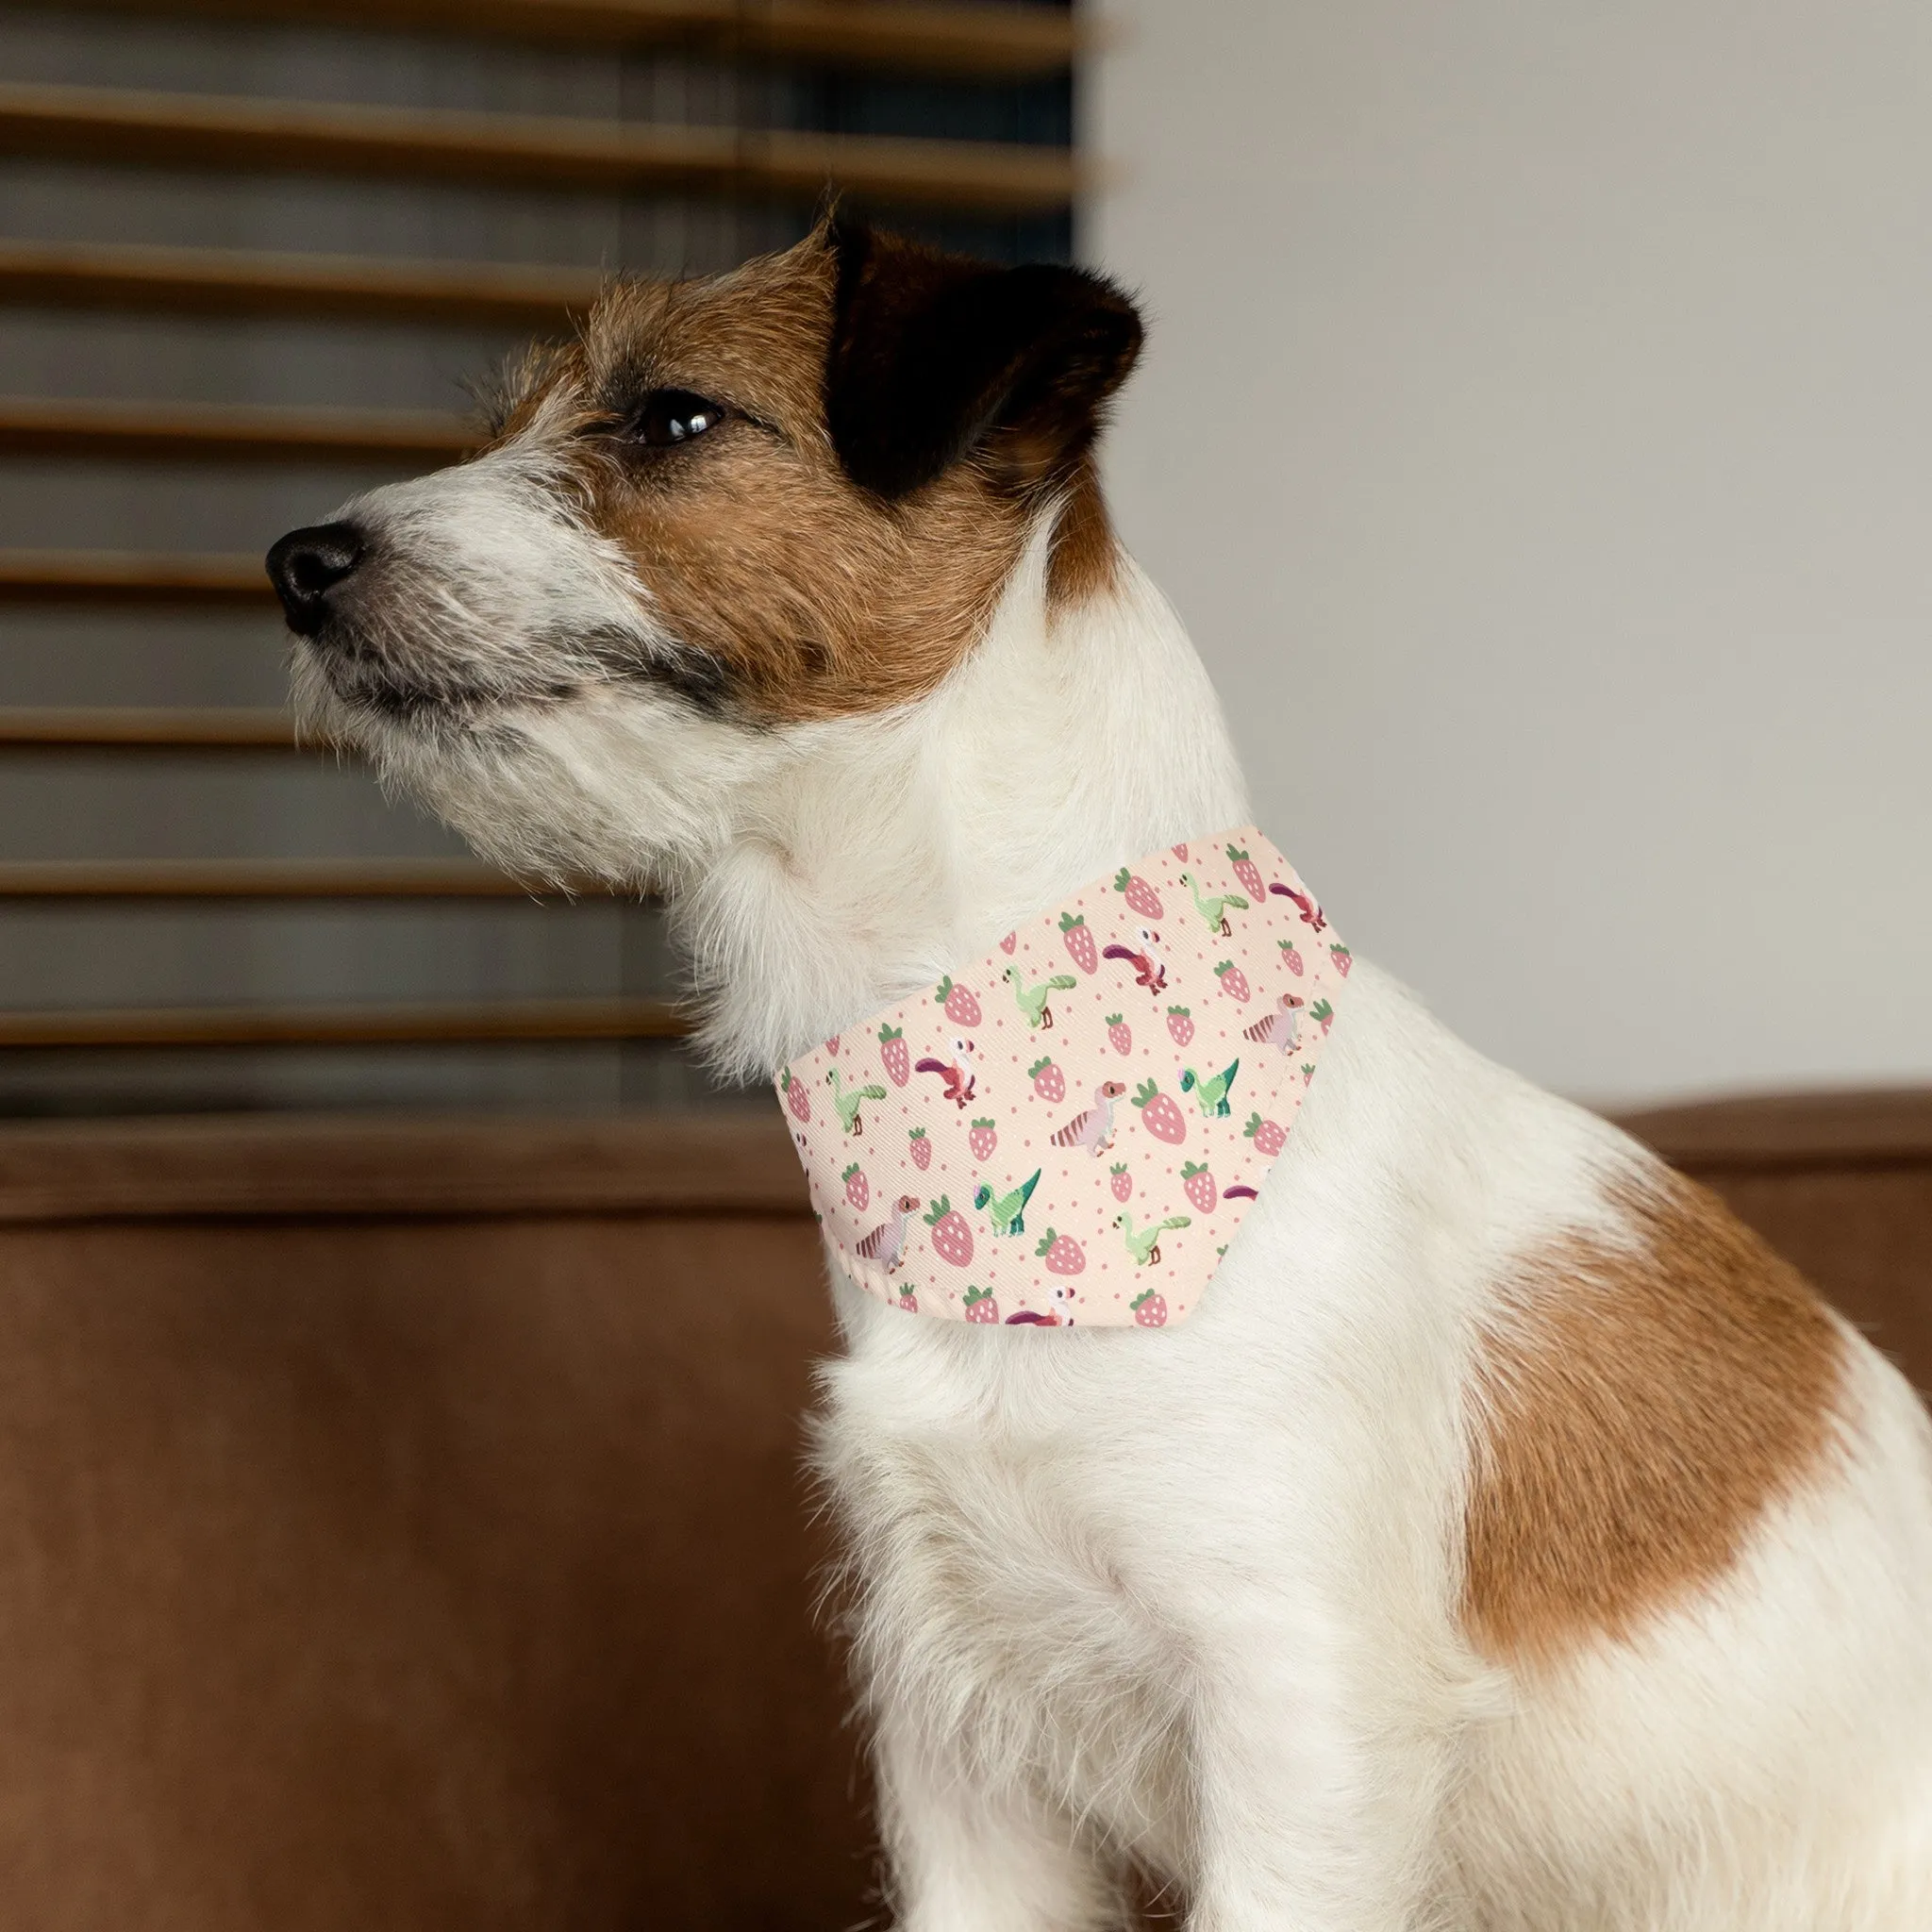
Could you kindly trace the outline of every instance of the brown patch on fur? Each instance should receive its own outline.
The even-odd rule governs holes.
[[[1835,1409],[1845,1368],[1842,1336],[1807,1285],[1703,1188],[1661,1170],[1616,1197],[1636,1236],[1627,1249],[1581,1231],[1557,1241],[1524,1265],[1511,1314],[1484,1338],[1477,1382],[1482,1406],[1467,1511],[1463,1627],[1485,1653],[1517,1661],[1548,1663],[1595,1636],[1627,1641],[1644,1619],[1723,1577],[1763,1512],[1821,1470],[1835,1436]]]
[[[1058,612],[1112,591],[1115,583],[1119,549],[1092,460],[1083,459],[1062,504],[1051,542],[1047,589],[1049,609]]]
[[[1052,557],[1055,601],[1089,594],[1111,578],[1112,539],[1091,464],[1081,460],[1070,494],[1028,473],[1015,437],[972,453],[911,493],[891,501],[855,483],[841,465],[826,422],[826,384],[839,267],[823,230],[794,249],[705,281],[618,283],[598,303],[579,344],[537,366],[506,417],[502,441],[521,433],[564,453],[592,524],[632,557],[658,620],[683,649],[712,660],[732,701],[759,721],[791,722],[878,711],[927,695],[981,639],[1043,500],[1063,494],[1067,506]],[[727,406],[725,421],[685,447],[641,452],[614,432],[646,392],[686,389]]]

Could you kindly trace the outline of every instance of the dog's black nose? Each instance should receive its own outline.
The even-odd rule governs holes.
[[[362,532],[350,523],[336,523],[294,530],[278,540],[266,555],[266,569],[285,611],[288,626],[299,636],[313,637],[326,621],[330,591],[353,574],[365,555]]]

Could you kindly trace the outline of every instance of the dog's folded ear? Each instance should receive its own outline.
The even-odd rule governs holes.
[[[950,256],[835,216],[823,230],[837,263],[836,304],[826,373],[827,421],[838,458],[855,482],[887,499],[901,497],[929,482],[970,453],[985,450],[1006,478],[1023,487],[1054,482],[1066,475],[1098,433],[1106,403],[1132,368],[1143,336],[1139,316],[1126,295],[1102,276],[1047,264],[1004,268]]]

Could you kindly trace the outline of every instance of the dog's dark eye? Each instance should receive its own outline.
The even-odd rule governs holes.
[[[679,389],[662,389],[650,391],[628,421],[629,433],[647,447],[663,448],[686,442],[716,426],[725,414],[724,407],[696,393]]]

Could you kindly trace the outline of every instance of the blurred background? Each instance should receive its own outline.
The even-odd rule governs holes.
[[[39,1932],[554,1932],[664,1926],[825,1932],[883,1924],[872,1807],[822,1581],[831,1545],[800,1471],[814,1361],[836,1344],[809,1204],[771,1096],[718,1091],[690,1060],[657,911],[609,900],[534,903],[355,767],[292,744],[263,548],[368,484],[451,461],[474,433],[466,390],[521,341],[568,328],[609,271],[708,272],[796,238],[828,179],[876,218],[992,258],[1091,260],[1136,289],[1152,332],[1105,454],[1115,516],[1207,655],[1248,761],[1259,820],[1319,886],[1341,928],[1489,1053],[1620,1118],[1734,1208],[1932,1387],[1932,754],[1931,380],[1932,14],[1887,0],[1635,0],[1624,7],[1412,0],[75,0],[0,9],[0,1923]]]
[[[625,904],[532,905],[411,808],[387,806],[362,773],[290,744],[279,624],[259,563],[266,543],[375,482],[451,460],[470,436],[468,391],[530,334],[566,330],[608,272],[707,273],[798,238],[828,179],[884,220],[997,259],[1068,258],[1073,243],[1072,31],[1065,9],[498,0],[494,6],[182,2],[179,6],[0,8],[0,1110],[17,1115],[414,1105],[605,1109],[708,1098],[679,1049],[658,915]]]
[[[1230,708],[1262,813],[1360,949],[1407,978],[1465,1038],[1541,1082],[1592,1102],[1921,1080],[1932,1074],[1932,755],[1931,378],[1932,15],[1891,0],[1577,4],[1108,0],[1119,39],[1083,94],[1082,131],[1123,175],[1081,210],[1079,247],[1142,289],[1153,333],[1110,444],[1111,498],[1125,536],[1186,615]],[[1287,706],[1289,665],[1309,674],[1312,702]]]

